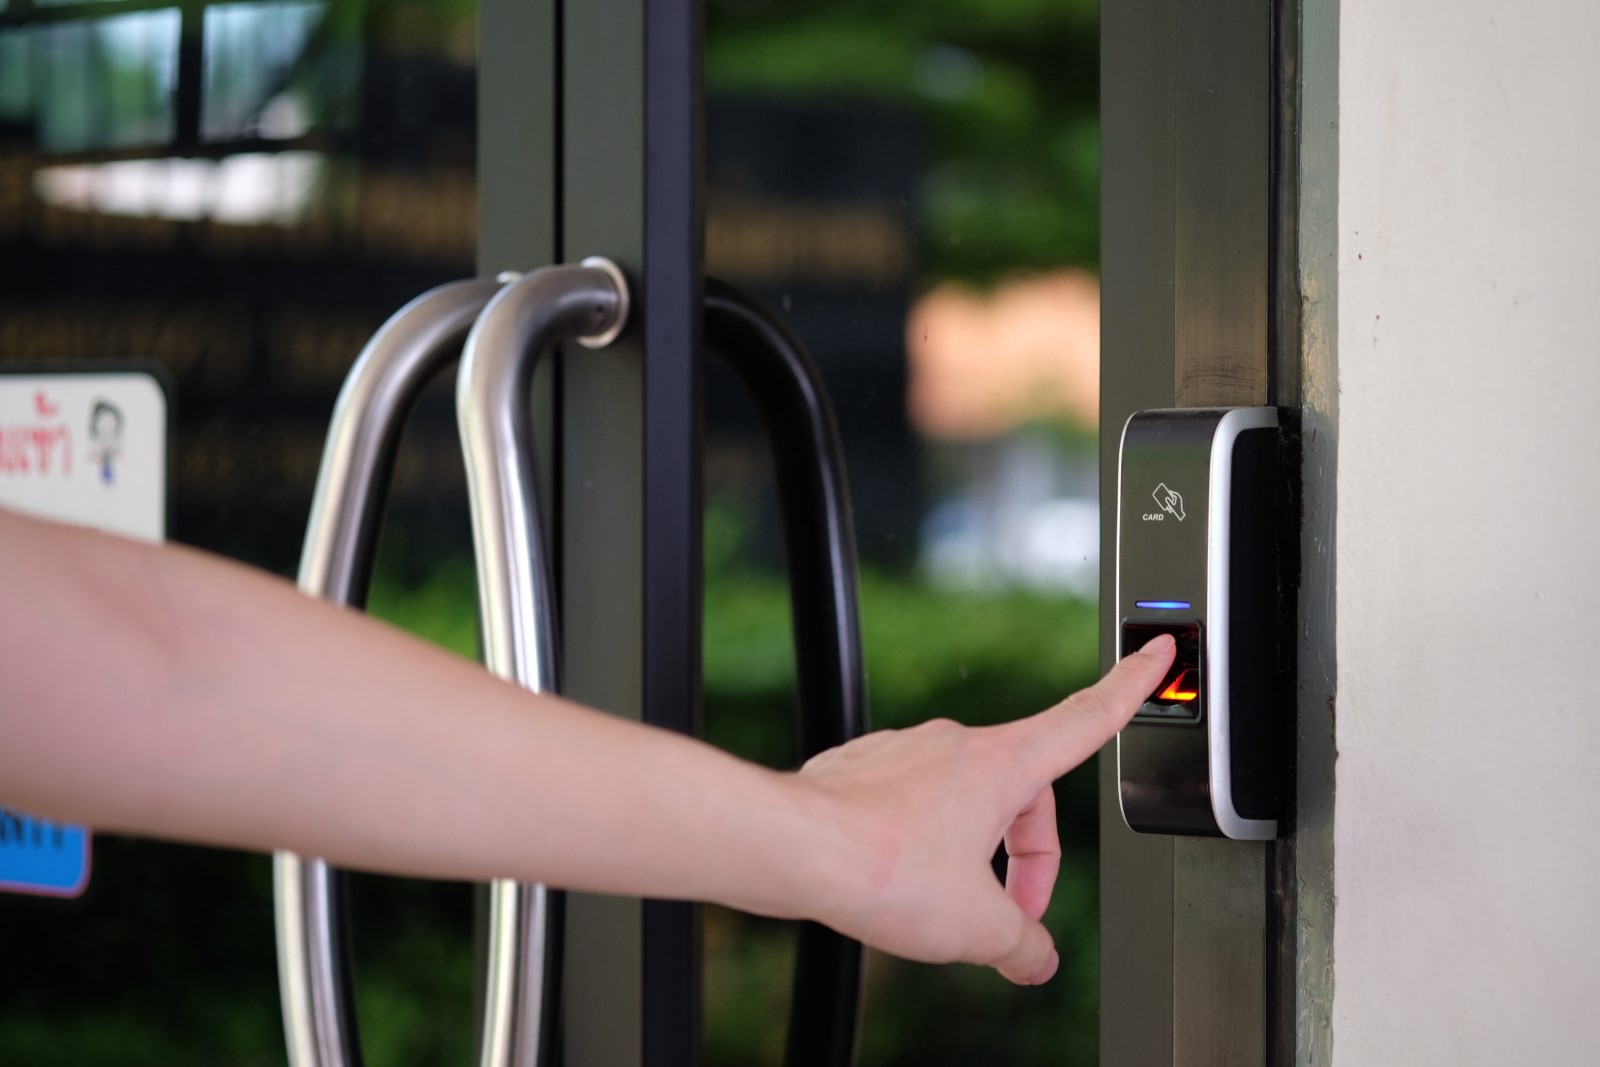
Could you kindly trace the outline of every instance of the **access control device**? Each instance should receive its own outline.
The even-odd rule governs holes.
[[[1271,407],[1149,410],[1133,414],[1123,429],[1119,462],[1115,599],[1118,623],[1118,658],[1133,653],[1160,633],[1176,638],[1176,658],[1167,675],[1117,739],[1119,793],[1123,816],[1132,830],[1265,841],[1277,836],[1283,730],[1291,710],[1280,662],[1280,531],[1285,482],[1277,410]]]

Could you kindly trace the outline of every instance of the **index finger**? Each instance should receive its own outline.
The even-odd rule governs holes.
[[[1029,735],[1026,743],[1051,781],[1083,763],[1122,729],[1158,686],[1175,657],[1175,640],[1165,633],[1154,638],[1135,653],[1120,660],[1099,682],[1029,719],[1019,721]]]

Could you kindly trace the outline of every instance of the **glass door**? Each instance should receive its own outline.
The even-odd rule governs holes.
[[[1098,12],[1095,3],[962,1],[940,4],[706,0],[706,274],[755,292],[791,324],[817,359],[838,411],[862,564],[861,604],[871,724],[894,729],[940,715],[973,724],[1006,720],[1049,705],[1096,676],[1098,328]],[[977,968],[924,966],[870,953],[866,963],[858,1061],[864,1065],[1095,1063],[1099,979],[1096,790],[1092,768],[1067,776],[1056,790],[1065,851],[1060,882],[1046,920],[1061,950],[1062,970],[1046,987],[1020,990]],[[794,665],[774,471],[756,410],[719,357],[706,360],[705,718],[711,740],[776,766],[793,766]],[[705,1063],[781,1064],[795,931],[788,925],[707,909]]]
[[[1096,674],[1097,153],[1095,5],[961,2],[940,7],[673,0],[94,0],[0,0],[0,367],[134,361],[163,367],[174,393],[170,537],[292,575],[333,399],[357,351],[388,314],[435,283],[605,255],[628,274],[635,314],[618,344],[549,361],[533,391],[557,565],[565,693],[609,711],[689,732],[776,767],[796,764],[796,674],[777,475],[757,405],[703,334],[707,275],[759,297],[810,348],[837,409],[862,564],[861,604],[872,724],[894,727],[937,716],[987,723],[1039,710]],[[88,893],[74,902],[0,896],[11,965],[0,978],[0,1062],[96,1064],[283,1063],[269,857],[100,836]],[[583,1066],[783,1063],[796,928],[687,904],[573,896],[567,902],[562,958],[561,1061]],[[1049,923],[1062,950],[1063,972],[1045,989],[1013,990],[992,974],[868,956],[859,1031],[861,1064],[1090,1062],[1095,1058],[1098,975],[1095,787],[1081,770],[1057,789],[1067,853]],[[355,1002],[366,1060],[376,1065],[469,1062],[478,1042],[483,900],[468,886],[357,875],[349,888]],[[470,657],[478,648],[471,541],[449,383],[426,392],[403,439],[368,610]]]
[[[383,318],[426,287],[476,272],[478,18],[475,4],[347,0],[7,2],[0,4],[0,368],[154,366],[168,378],[172,400],[169,537],[287,575],[294,572],[332,401],[356,353]],[[270,857],[97,834],[87,892],[75,901],[0,895],[8,965],[0,977],[0,1062],[38,1064],[282,1064]],[[468,1063],[475,1047],[473,896],[468,886],[357,876],[352,884],[358,1008],[369,1062],[388,1064]],[[467,655],[475,654],[469,527],[448,383],[423,398],[399,463],[370,609]]]

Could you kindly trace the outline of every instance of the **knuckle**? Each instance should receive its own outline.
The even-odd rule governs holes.
[[[986,918],[975,931],[964,961],[981,965],[1003,967],[1014,953],[1018,945],[1019,933],[1014,922],[1009,919],[991,915]]]
[[[1067,706],[1074,715],[1101,726],[1109,724],[1114,718],[1110,703],[1098,690],[1091,689],[1079,692],[1068,699]]]

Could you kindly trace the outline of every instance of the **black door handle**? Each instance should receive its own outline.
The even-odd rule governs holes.
[[[862,735],[867,729],[867,706],[860,622],[857,557],[842,447],[829,398],[817,367],[799,338],[768,307],[732,286],[709,278],[705,287],[705,342],[731,365],[760,409],[773,450],[789,571],[799,697],[799,736],[802,759]],[[862,966],[861,944],[809,921],[800,930],[786,1051],[787,1067],[849,1067],[854,1064]]]

